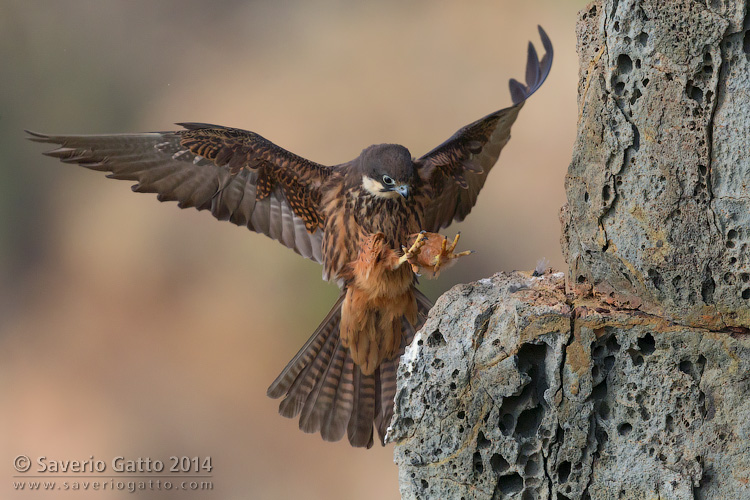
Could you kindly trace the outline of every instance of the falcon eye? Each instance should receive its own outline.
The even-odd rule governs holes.
[[[389,176],[388,175],[384,175],[382,179],[383,184],[389,186],[393,186],[395,183],[395,181]]]

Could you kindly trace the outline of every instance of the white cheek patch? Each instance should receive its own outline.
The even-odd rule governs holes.
[[[362,184],[365,190],[374,196],[382,198],[395,198],[401,195],[394,191],[382,191],[383,187],[381,183],[367,176],[363,176],[362,180]]]

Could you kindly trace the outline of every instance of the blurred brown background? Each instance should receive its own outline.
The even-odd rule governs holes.
[[[6,498],[53,497],[130,498],[127,492],[17,493],[12,488],[12,458],[19,454],[62,460],[125,457],[213,456],[213,492],[147,492],[148,498],[378,499],[399,497],[391,446],[364,451],[299,432],[296,422],[277,416],[278,402],[265,397],[266,387],[311,333],[337,297],[335,286],[321,282],[319,267],[268,239],[198,212],[158,203],[153,195],[131,194],[128,184],[41,156],[44,146],[24,141],[23,127],[49,133],[99,133],[174,129],[175,121],[205,121],[253,130],[298,154],[329,165],[349,160],[371,143],[400,142],[419,157],[467,123],[510,103],[506,80],[523,76],[527,40],[540,44],[535,25],[544,25],[556,48],[552,76],[523,110],[508,145],[467,221],[445,232],[462,231],[461,248],[478,252],[422,288],[433,299],[455,283],[478,279],[502,270],[531,269],[542,256],[561,269],[558,210],[564,202],[563,182],[574,138],[576,111],[575,17],[584,0],[374,2],[368,5],[342,1],[72,1],[0,0],[0,406],[0,496]]]

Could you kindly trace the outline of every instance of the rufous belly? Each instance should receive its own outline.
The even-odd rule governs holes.
[[[399,265],[399,252],[387,246],[383,233],[366,234],[361,238],[359,257],[349,265],[346,296],[342,305],[341,336],[343,345],[349,348],[353,361],[359,365],[363,374],[371,374],[384,360],[392,358],[397,354],[402,340],[402,319],[409,321],[412,325],[416,324],[417,314],[416,302],[413,292],[414,275],[409,265]]]

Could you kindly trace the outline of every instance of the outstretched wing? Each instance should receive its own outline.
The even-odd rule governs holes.
[[[510,130],[526,99],[540,87],[549,73],[553,57],[552,44],[543,29],[538,27],[545,53],[540,62],[533,44],[529,43],[525,85],[513,79],[509,80],[513,106],[494,112],[462,128],[446,141],[416,161],[420,175],[427,185],[423,197],[425,224],[422,229],[431,232],[437,232],[455,220],[462,221],[471,210],[490,170],[498,160],[501,151],[510,138]]]
[[[218,220],[227,220],[273,238],[305,257],[321,262],[321,251],[323,216],[320,210],[321,186],[331,172],[331,168],[309,161],[279,147],[259,135],[249,131],[199,123],[179,123],[185,130],[135,134],[51,136],[27,131],[33,141],[57,144],[61,147],[45,153],[66,163],[75,163],[93,170],[110,172],[109,178],[137,181],[132,190],[139,192],[157,193],[159,201],[177,201],[180,208],[194,207],[200,210],[209,210]]]

